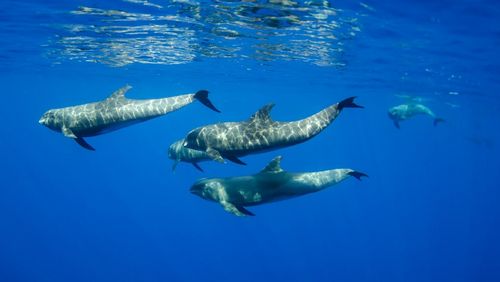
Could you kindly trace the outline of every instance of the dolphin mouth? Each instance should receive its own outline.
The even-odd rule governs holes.
[[[38,122],[40,124],[44,125],[46,121],[46,119],[44,118],[40,118]]]
[[[198,195],[201,191],[200,187],[198,185],[194,185],[190,187],[189,191],[190,193]]]

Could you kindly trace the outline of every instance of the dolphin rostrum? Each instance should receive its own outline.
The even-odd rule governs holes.
[[[74,139],[78,144],[87,149],[92,150],[95,149],[82,138],[87,137],[94,136],[109,132],[137,123],[146,121],[153,118],[161,116],[185,106],[197,100],[209,108],[217,112],[220,112],[211,102],[208,98],[208,91],[204,90],[200,90],[194,94],[186,94],[177,96],[158,99],[150,99],[138,100],[125,98],[125,94],[132,86],[126,85],[116,91],[106,99],[98,102],[91,103],[57,109],[51,109],[44,113],[38,122],[49,128],[58,132],[62,132],[65,136]]]
[[[198,163],[202,161],[212,160],[211,159],[206,152],[190,149],[183,146],[185,140],[181,139],[171,144],[168,151],[168,157],[174,161],[173,165],[172,170],[174,170],[179,162],[187,162],[192,164],[198,170],[203,172],[203,170]]]
[[[290,146],[307,141],[318,134],[334,121],[335,119],[344,108],[363,108],[353,102],[356,97],[350,97],[340,102],[330,106],[313,115],[301,120],[289,122],[280,122],[272,120],[270,112],[275,104],[268,104],[251,116],[249,120],[240,122],[226,122],[209,125],[197,128],[188,133],[184,145],[187,148],[204,151],[214,160],[220,162],[224,162],[224,158],[239,164],[246,164],[237,157]]]
[[[201,179],[194,183],[190,190],[194,194],[199,196],[204,199],[220,203],[226,211],[239,216],[255,215],[244,207],[257,205],[296,197],[311,193],[317,192],[342,181],[352,175],[359,180],[367,174],[350,169],[336,169],[314,172],[292,173],[282,170],[280,166],[281,156],[278,156],[269,163],[263,170],[256,174],[249,176],[245,176],[222,178]]]

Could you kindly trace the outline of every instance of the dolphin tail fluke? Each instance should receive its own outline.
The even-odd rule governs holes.
[[[350,175],[354,177],[359,180],[361,180],[361,177],[368,177],[368,175],[364,173],[357,171],[352,171],[348,173]]]
[[[217,109],[208,98],[208,93],[210,93],[206,90],[201,90],[197,92],[196,92],[194,96],[194,98],[201,102],[202,104],[216,112],[220,113],[220,110]]]
[[[344,108],[364,108],[363,106],[355,104],[354,101],[355,97],[356,96],[345,99],[338,103],[337,109],[340,111]]]
[[[74,139],[79,145],[88,150],[95,151],[95,149],[82,138],[80,137],[78,137]]]
[[[433,123],[435,127],[438,123],[446,121],[442,118],[435,118]]]

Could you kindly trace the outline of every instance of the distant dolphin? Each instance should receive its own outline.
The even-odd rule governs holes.
[[[200,90],[194,94],[188,94],[165,98],[157,99],[135,100],[126,98],[125,93],[132,87],[127,85],[114,92],[111,96],[102,101],[75,106],[57,109],[52,109],[44,113],[38,122],[49,128],[58,132],[62,132],[65,136],[74,139],[78,144],[87,149],[92,150],[95,149],[82,138],[98,135],[109,132],[134,124],[146,121],[153,118],[161,116],[185,106],[197,100],[209,108],[217,112],[221,112],[208,100],[208,91],[204,90]]]
[[[400,97],[408,98],[410,102],[393,107],[388,110],[388,114],[389,118],[393,120],[394,125],[398,128],[400,128],[399,122],[409,119],[417,115],[426,115],[431,116],[434,120],[434,127],[440,122],[444,122],[444,119],[436,117],[436,116],[429,108],[419,102],[423,99],[419,98],[413,98],[409,96],[402,96]]]
[[[183,146],[185,141],[186,140],[182,139],[177,141],[170,145],[168,152],[168,157],[174,161],[173,165],[172,170],[174,170],[179,162],[186,162],[190,163],[197,169],[203,172],[203,170],[198,163],[202,161],[212,160],[211,159],[206,152],[190,149]]]
[[[280,167],[281,155],[274,159],[261,171],[255,175],[235,177],[203,179],[197,181],[190,189],[191,193],[199,196],[204,199],[220,203],[226,211],[234,214],[238,216],[255,215],[244,208],[246,207],[287,199],[319,191],[342,181],[348,177],[352,176],[360,180],[362,176],[367,176],[366,174],[350,169],[335,169],[316,172],[294,173],[284,172]]]
[[[356,97],[351,97],[328,107],[313,115],[301,120],[290,122],[278,122],[271,119],[270,112],[274,104],[266,105],[253,115],[247,121],[239,122],[226,122],[200,127],[189,132],[185,140],[184,146],[192,149],[204,151],[214,160],[220,162],[224,162],[224,158],[239,164],[245,164],[238,157],[290,146],[307,141],[318,134],[329,125],[339,114],[343,108],[362,108],[362,106],[357,105],[353,102]]]

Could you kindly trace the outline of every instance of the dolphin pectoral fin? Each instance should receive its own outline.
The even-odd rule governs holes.
[[[216,150],[211,148],[208,148],[206,151],[206,152],[211,159],[218,162],[223,163],[224,163],[224,160],[220,153]]]
[[[175,170],[179,162],[178,160],[175,160],[172,166],[172,171],[176,171]]]
[[[238,206],[226,201],[221,202],[222,207],[223,205],[224,210],[237,216],[254,216],[254,214],[243,207],[242,206]]]
[[[210,93],[206,90],[200,90],[195,93],[194,98],[201,102],[204,105],[214,111],[220,113],[220,110],[217,109],[208,98],[208,93]]]
[[[204,170],[195,162],[191,164],[198,170],[202,172],[204,172]]]
[[[243,165],[247,165],[247,164],[235,156],[226,156],[226,160],[227,159],[232,162],[238,164]]]
[[[400,126],[398,121],[393,121],[394,126],[399,129],[400,129]]]
[[[82,138],[80,137],[76,137],[74,140],[81,146],[86,149],[93,151],[95,151],[95,149]]]
[[[63,126],[61,130],[64,136],[67,137],[75,139],[78,138],[73,132],[72,130],[65,126]]]
[[[71,138],[75,140],[79,145],[86,149],[93,151],[95,151],[96,150],[81,137],[76,136],[71,129],[70,129],[65,126],[61,128],[63,135],[69,138]]]
[[[361,180],[361,177],[368,177],[368,175],[364,173],[357,171],[352,171],[348,173],[349,175],[354,177],[359,180]]]
[[[245,215],[246,216],[255,216],[255,214],[254,214],[248,210],[246,209],[242,206],[235,206],[238,210],[239,211]]]

